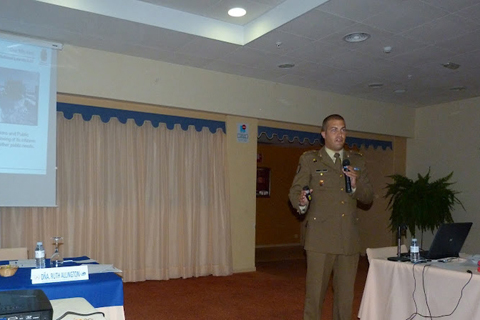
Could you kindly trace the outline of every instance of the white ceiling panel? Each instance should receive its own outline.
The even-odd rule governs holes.
[[[428,46],[403,54],[392,57],[392,60],[398,62],[415,67],[417,67],[423,64],[438,60],[439,61],[449,62],[451,57],[452,57],[456,54],[448,50],[434,46]]]
[[[421,0],[424,2],[429,4],[446,10],[450,12],[456,12],[463,9],[472,7],[473,6],[478,4],[478,0],[457,0],[453,1],[449,0]]]
[[[476,2],[477,4],[475,4],[471,6],[466,7],[454,13],[465,18],[469,19],[473,22],[477,24],[480,24],[480,18],[479,20],[480,14],[480,3],[479,5],[477,1],[469,1],[472,2]]]
[[[358,97],[416,107],[480,96],[480,0],[328,0],[196,0],[102,0],[66,1],[58,0],[2,0],[0,11],[0,31],[49,40],[62,43],[204,69]],[[365,32],[371,35],[367,41],[359,43],[347,43],[342,38],[350,32]],[[225,12],[233,5],[245,7],[248,12],[246,17],[238,19],[230,18]],[[441,65],[447,62],[459,63],[460,69],[451,71]],[[372,89],[367,85],[376,82],[384,84],[380,89]],[[292,69],[281,69],[277,66],[286,63],[295,64]],[[465,86],[466,90],[458,91],[449,90],[456,86]],[[394,89],[406,89],[405,94],[395,94]],[[391,47],[391,52],[385,52],[385,47]]]
[[[480,50],[480,29],[475,31],[461,35],[457,37],[450,39],[438,41],[436,45],[439,47],[447,49],[457,53],[468,53],[468,52]]]
[[[293,34],[313,39],[320,39],[340,30],[342,30],[354,24],[355,22],[327,13],[317,10],[311,10],[303,15],[287,23],[279,28],[279,30]]]
[[[226,62],[238,64],[255,68],[271,69],[273,67],[279,69],[276,67],[280,64],[285,63],[285,58],[281,56],[259,50],[246,47],[242,47],[228,55],[224,56],[220,59]]]
[[[402,33],[402,35],[420,42],[427,43],[432,45],[440,40],[443,41],[451,39],[468,33],[479,28],[478,23],[475,23],[470,20],[454,14],[445,15],[442,19],[437,19]]]
[[[257,49],[276,54],[285,54],[289,52],[294,51],[311,43],[314,40],[301,36],[299,36],[276,30],[273,30],[262,37],[251,42],[245,46],[255,49]]]
[[[368,24],[380,29],[386,30],[393,33],[398,33],[406,31],[447,15],[447,11],[417,0],[406,0],[402,1],[390,1],[393,3],[386,10],[378,14],[363,21],[363,23]]]

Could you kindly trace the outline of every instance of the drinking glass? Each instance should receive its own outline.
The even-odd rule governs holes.
[[[53,267],[61,267],[63,264],[63,258],[59,251],[59,246],[62,239],[63,241],[63,237],[59,237],[57,236],[52,238],[54,240],[55,244],[55,250],[53,254],[50,259],[50,266]]]

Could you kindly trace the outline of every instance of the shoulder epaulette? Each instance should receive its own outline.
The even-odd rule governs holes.
[[[354,156],[363,157],[363,154],[359,152],[351,150],[349,150],[348,153],[348,157]]]
[[[353,151],[351,151],[352,155],[357,155],[355,156],[363,157],[363,154],[359,152]]]
[[[303,154],[303,155],[310,154],[315,154],[319,152],[319,150],[307,150],[309,151],[305,151]]]

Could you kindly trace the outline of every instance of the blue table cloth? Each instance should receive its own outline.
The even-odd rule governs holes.
[[[89,274],[89,280],[85,280],[44,284],[32,284],[30,279],[31,273],[31,268],[19,268],[13,277],[0,277],[0,291],[34,289],[40,289],[44,291],[46,295],[50,300],[57,299],[61,299],[77,297],[83,297],[95,308],[118,306],[123,306],[124,302],[123,291],[123,283],[121,277],[114,273],[103,273]],[[86,260],[90,258],[84,256],[82,257],[70,258],[66,258],[75,262],[66,262],[63,266],[71,266],[80,265],[75,261]],[[0,264],[8,264],[8,261],[0,261]],[[46,264],[49,265],[49,260]]]

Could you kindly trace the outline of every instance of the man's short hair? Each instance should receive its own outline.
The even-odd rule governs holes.
[[[327,123],[331,120],[342,120],[345,124],[345,121],[343,117],[341,115],[337,114],[334,114],[327,116],[324,120],[323,119],[321,131],[324,132],[327,126]]]

